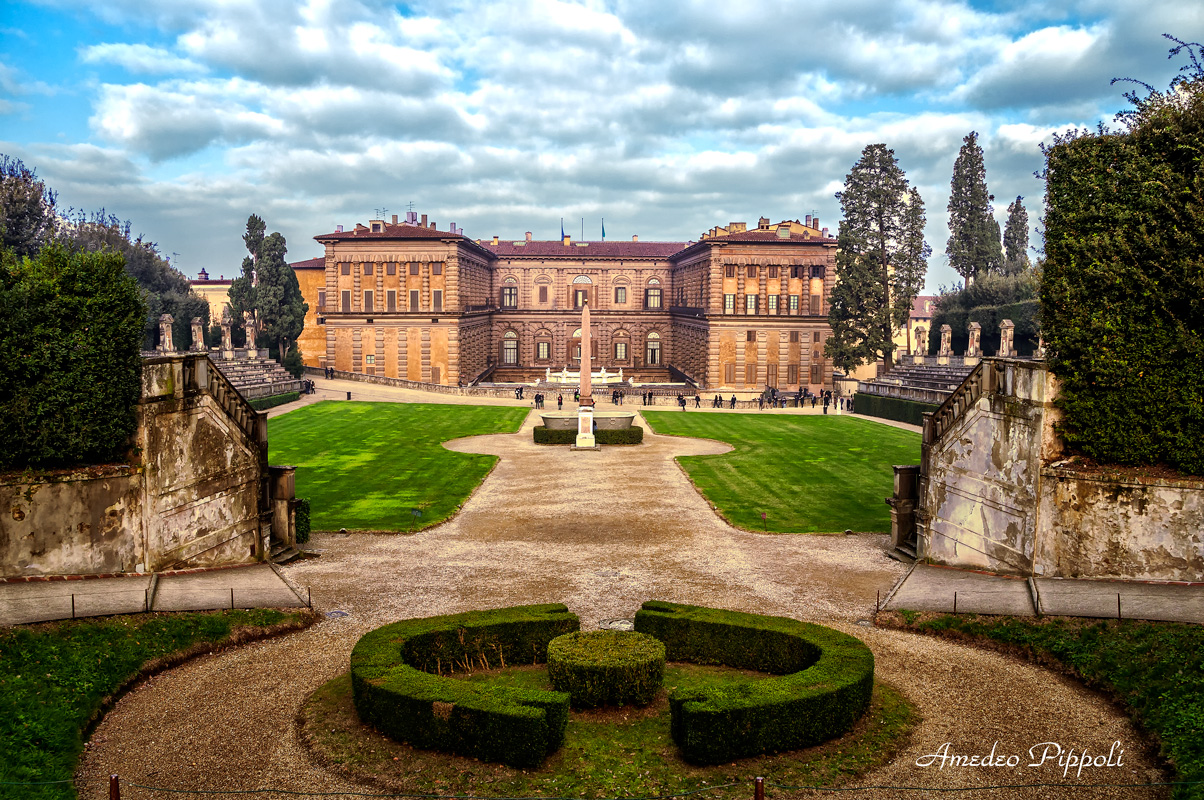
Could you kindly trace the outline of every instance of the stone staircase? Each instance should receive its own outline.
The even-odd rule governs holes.
[[[241,359],[223,359],[217,358],[212,361],[218,369],[243,396],[249,399],[271,396],[301,390],[302,382],[295,378],[276,362],[270,359],[256,357]]]

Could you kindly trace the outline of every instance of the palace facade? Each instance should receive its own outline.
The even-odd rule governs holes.
[[[739,222],[713,229],[694,242],[610,241],[532,241],[530,232],[519,241],[471,240],[453,225],[446,231],[411,212],[403,222],[378,220],[315,237],[325,248],[325,256],[292,265],[310,309],[300,343],[307,365],[448,385],[535,380],[549,370],[580,369],[580,309],[588,301],[592,320],[592,366],[642,382],[695,381],[704,391],[817,390],[831,387],[833,369],[823,356],[823,342],[829,334],[827,302],[833,285],[836,241],[811,218],[772,224],[763,217],[754,230]]]

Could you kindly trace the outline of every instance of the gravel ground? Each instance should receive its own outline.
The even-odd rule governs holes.
[[[520,434],[474,437],[449,443],[451,450],[500,454],[503,458],[453,521],[417,535],[317,534],[311,544],[322,556],[286,567],[289,579],[312,589],[316,609],[349,612],[294,635],[200,658],[149,680],[118,702],[91,737],[77,777],[82,798],[107,798],[106,776],[121,774],[124,798],[189,797],[138,789],[132,783],[179,789],[286,789],[295,792],[373,792],[313,763],[298,740],[296,717],[306,695],[347,668],[350,650],[362,633],[395,619],[535,602],[565,602],[588,630],[607,618],[630,617],[645,599],[655,598],[815,620],[861,637],[875,652],[878,677],[902,690],[924,717],[897,758],[858,784],[951,788],[1014,783],[1145,783],[1163,780],[1141,736],[1118,710],[1091,692],[1042,668],[954,643],[865,625],[880,590],[884,596],[904,569],[884,555],[888,537],[872,534],[846,536],[764,535],[738,531],[725,524],[694,490],[672,457],[725,451],[726,444],[648,435],[643,446],[580,453],[531,443],[532,414]],[[1124,765],[1064,772],[1052,762],[1029,768],[1029,748],[1048,741],[1099,756],[1119,741]],[[1149,789],[1107,789],[1098,785],[1086,790],[1054,787],[959,792],[959,798],[1159,797]],[[1018,755],[1019,766],[986,768],[916,764],[948,743],[949,755]],[[891,790],[856,792],[855,797],[925,796]],[[812,795],[770,788],[770,797]]]

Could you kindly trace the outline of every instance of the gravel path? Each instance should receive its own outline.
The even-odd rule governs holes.
[[[290,579],[312,589],[315,608],[350,612],[293,635],[201,658],[154,678],[124,697],[97,728],[78,773],[81,798],[107,798],[106,775],[121,774],[124,798],[187,797],[132,788],[129,782],[180,789],[289,789],[295,791],[376,791],[312,764],[297,737],[296,716],[307,693],[347,669],[349,652],[362,633],[399,618],[537,602],[565,602],[588,630],[607,618],[630,617],[645,599],[656,598],[820,621],[859,636],[875,651],[878,677],[903,691],[924,716],[899,757],[859,782],[944,788],[1015,783],[1143,783],[1162,780],[1140,736],[1117,710],[1092,693],[1046,670],[958,644],[858,624],[874,613],[876,592],[890,589],[903,568],[885,556],[885,535],[823,536],[763,535],[738,531],[725,524],[692,488],[673,456],[726,451],[722,443],[647,435],[643,446],[580,453],[531,443],[532,414],[519,434],[471,437],[448,444],[453,450],[499,454],[502,460],[453,521],[415,536],[318,534],[311,545],[323,555],[285,568]],[[1063,779],[1061,767],[1026,768],[1029,748],[1044,742],[1106,755],[1115,740],[1124,748],[1123,767],[1093,767]],[[985,754],[997,741],[996,755],[1018,755],[1020,766],[989,769],[915,764],[949,742],[949,755]],[[1082,789],[1049,788],[959,792],[958,797],[1083,797]],[[1157,797],[1151,790],[1094,788],[1091,797]],[[894,789],[855,797],[901,796]],[[771,797],[793,794],[771,789]]]

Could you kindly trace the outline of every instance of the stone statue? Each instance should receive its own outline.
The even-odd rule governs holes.
[[[247,349],[253,351],[257,349],[256,344],[256,322],[254,312],[248,311],[244,313],[244,320],[246,336],[246,345]]]
[[[195,352],[204,352],[205,348],[203,325],[201,317],[194,317],[191,321],[192,341],[191,350]]]
[[[1046,350],[1043,335],[1039,335],[1038,343],[1036,351],[1034,353],[1034,357],[1038,359],[1045,359],[1046,355]]]
[[[951,356],[951,326],[947,324],[941,326],[941,341],[939,355],[945,357]]]
[[[606,383],[607,373],[606,368],[602,366],[600,373],[600,383]]]
[[[562,368],[561,377],[561,382],[567,382],[568,378],[568,370],[566,366]]]
[[[981,325],[977,322],[971,322],[969,326],[969,340],[967,349],[965,355],[969,357],[977,357],[981,355],[980,343],[981,339]]]
[[[229,351],[233,350],[231,329],[233,324],[233,317],[229,305],[223,308],[221,320],[222,338],[222,350]]]
[[[551,382],[551,370],[548,366],[545,370],[545,381],[549,383]]]
[[[618,380],[621,384],[624,380],[623,375],[623,369],[620,367],[618,371]]]
[[[1000,322],[1000,328],[1001,340],[998,355],[1001,357],[1014,357],[1016,354],[1013,348],[1014,324],[1010,319],[1005,319]]]
[[[175,351],[172,339],[172,326],[174,319],[171,314],[165,313],[160,316],[160,334],[159,351],[169,353]]]

